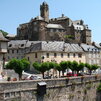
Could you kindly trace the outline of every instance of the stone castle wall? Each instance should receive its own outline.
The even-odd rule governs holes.
[[[100,96],[99,98],[98,96],[97,98],[97,92],[96,90],[100,82],[101,78],[101,76],[88,76],[84,77],[70,78],[65,78],[55,79],[47,80],[25,81],[6,82],[0,83],[0,101],[100,101]],[[37,83],[42,82],[42,81],[46,82],[47,86],[46,87],[46,94],[42,95],[38,95],[37,92]]]

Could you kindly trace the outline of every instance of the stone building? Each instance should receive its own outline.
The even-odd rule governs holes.
[[[2,33],[0,31],[0,74],[2,72],[5,64],[5,55],[7,52],[7,46],[8,40],[4,37]]]
[[[32,66],[33,62],[40,62],[38,63],[45,62],[51,62],[53,61],[59,63],[62,61],[77,61],[78,63],[82,62],[84,63],[86,62],[85,58],[85,54],[82,48],[77,44],[72,44],[66,43],[62,41],[58,42],[60,41],[53,41],[55,42],[49,41],[50,42],[42,41],[40,42],[35,44],[30,47],[29,46],[29,51],[26,51],[25,57],[30,61],[30,62]]]
[[[81,46],[85,53],[86,61],[86,63],[91,64],[96,64],[100,66],[101,68],[101,50],[98,48],[92,45],[83,44],[79,45]]]
[[[8,61],[12,59],[13,58],[20,59],[25,58],[29,60],[31,64],[31,68],[32,67],[32,63],[37,61],[37,62],[41,63],[42,62],[50,61],[48,62],[54,61],[58,63],[60,63],[62,61],[77,61],[78,63],[82,62],[84,63],[95,64],[99,64],[97,65],[101,66],[101,49],[97,48],[97,45],[96,47],[92,45],[82,44],[66,43],[63,41],[36,41],[20,40],[13,40],[9,42],[8,43],[8,53],[6,55],[6,61]]]
[[[66,41],[68,38],[74,40],[79,43],[83,43],[90,44],[91,42],[91,31],[88,27],[88,25],[85,25],[83,20],[72,21],[71,19],[67,17],[66,17],[63,13],[61,17],[49,19],[49,7],[47,3],[45,2],[43,2],[41,6],[40,4],[40,16],[38,16],[34,18],[31,19],[28,23],[20,24],[18,28],[17,29],[17,37],[15,37],[19,40],[24,40],[39,41],[37,40],[42,41]]]
[[[19,59],[25,58],[26,51],[28,51],[30,46],[33,44],[34,45],[36,43],[38,43],[38,41],[34,41],[22,40],[13,40],[9,42],[8,43],[8,50],[6,56],[6,61],[8,61],[14,58]]]

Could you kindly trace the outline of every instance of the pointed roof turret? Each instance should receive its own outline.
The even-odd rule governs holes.
[[[8,41],[8,39],[6,39],[3,35],[1,31],[0,34],[0,41]]]

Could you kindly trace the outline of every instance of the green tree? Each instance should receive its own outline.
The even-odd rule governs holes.
[[[74,71],[76,71],[78,67],[78,63],[75,61],[73,61],[72,64],[71,68],[73,75],[74,73]]]
[[[29,67],[26,66],[29,66],[29,62],[28,65],[23,64],[25,63],[24,60],[12,59],[11,62],[10,60],[6,66],[7,69],[13,69],[19,76],[19,80],[21,80],[22,76],[22,74],[23,70],[24,70]],[[23,62],[22,63],[22,61],[23,61]],[[26,64],[27,64],[27,63],[26,62]]]
[[[71,67],[72,69],[72,62],[71,61],[67,61],[67,67],[72,70]]]
[[[95,70],[99,68],[99,66],[95,64],[92,64],[94,65],[90,65],[92,66],[92,70]]]
[[[61,70],[61,66],[57,63],[55,65],[55,69],[58,70],[59,74],[59,78],[60,77],[60,73],[62,69]]]
[[[78,69],[77,67],[76,69],[78,75],[79,71],[83,70],[83,69],[85,65],[84,63],[79,63],[78,65]]]
[[[34,61],[33,66],[36,70],[40,72],[40,66],[42,65],[37,62],[35,62]]]
[[[59,65],[61,66],[61,69],[64,77],[64,73],[68,66],[68,62],[66,61],[61,61]]]
[[[92,70],[93,70],[91,65],[87,63],[85,65],[88,70],[91,76]]]
[[[0,30],[0,32],[3,32],[1,33],[5,36],[4,37],[8,35],[8,33],[2,30]]]
[[[30,62],[26,59],[24,58],[20,60],[22,61],[20,62],[22,62],[24,66],[24,70],[26,71],[29,70],[30,66]]]
[[[46,62],[40,64],[36,62],[34,64],[33,62],[33,67],[37,70],[42,73],[43,78],[44,78],[44,74],[49,68],[49,64],[50,63]]]
[[[52,69],[53,69],[53,73],[52,73],[54,77],[55,64],[57,63],[53,62],[49,62],[49,70]],[[48,75],[49,77],[49,72]]]
[[[40,69],[43,76],[44,79],[44,71],[45,73],[48,69],[49,71],[49,63],[48,62],[44,62],[42,63],[41,64],[41,68]]]
[[[54,62],[49,62],[49,69],[54,69],[55,68],[55,64],[57,63]]]

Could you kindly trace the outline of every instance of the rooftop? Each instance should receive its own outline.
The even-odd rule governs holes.
[[[6,39],[3,35],[1,31],[0,34],[0,41],[8,41],[8,39]]]

